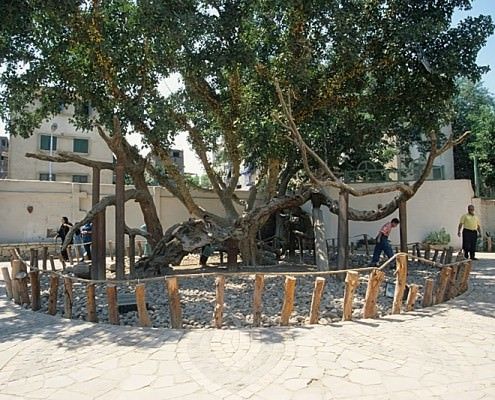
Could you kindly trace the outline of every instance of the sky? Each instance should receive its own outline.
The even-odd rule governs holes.
[[[483,76],[482,80],[485,87],[495,96],[495,35],[491,35],[486,44],[479,54],[477,60],[479,65],[486,65],[490,66],[491,70]],[[474,0],[472,4],[472,9],[467,11],[458,11],[454,14],[453,21],[454,26],[460,20],[464,19],[467,16],[476,16],[481,14],[490,15],[495,22],[495,0]],[[175,148],[184,150],[185,171],[190,173],[203,174],[203,169],[199,161],[195,156],[188,143],[186,134],[180,134],[176,139],[175,144]],[[164,93],[175,91],[180,84],[176,75],[163,83],[162,89]],[[134,135],[128,139],[133,144],[140,144],[139,135]],[[0,135],[4,135],[4,125],[0,119]]]

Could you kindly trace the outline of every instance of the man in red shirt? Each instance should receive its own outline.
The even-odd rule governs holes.
[[[378,234],[376,238],[376,244],[374,249],[374,253],[371,262],[371,266],[376,266],[380,258],[382,251],[385,253],[388,258],[392,257],[394,253],[389,241],[388,238],[390,234],[391,230],[399,225],[399,219],[393,218],[391,221],[383,225]]]

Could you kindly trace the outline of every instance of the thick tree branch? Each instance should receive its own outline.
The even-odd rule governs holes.
[[[28,158],[32,158],[44,161],[54,162],[61,163],[72,162],[89,167],[93,168],[97,168],[101,170],[107,169],[112,171],[114,168],[114,164],[110,163],[99,161],[90,160],[69,152],[61,151],[57,151],[56,155],[52,155],[52,156],[40,153],[27,153],[24,155]]]

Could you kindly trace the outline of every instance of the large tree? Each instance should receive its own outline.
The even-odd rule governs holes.
[[[1,27],[0,58],[4,67],[0,82],[3,87],[1,113],[10,120],[9,131],[27,137],[42,120],[57,112],[60,102],[76,105],[75,123],[81,127],[97,129],[133,181],[137,191],[131,195],[140,203],[155,253],[165,257],[172,244],[179,259],[189,248],[172,232],[163,233],[145,178],[146,171],[178,198],[193,216],[210,215],[217,240],[225,242],[234,254],[238,248],[247,262],[257,262],[256,232],[268,216],[280,209],[304,203],[311,193],[306,190],[284,196],[289,179],[302,168],[306,147],[286,141],[286,126],[293,124],[302,139],[333,171],[340,172],[365,160],[386,162],[391,145],[406,148],[413,142],[424,142],[444,121],[457,76],[478,79],[484,68],[475,65],[476,54],[493,28],[489,17],[468,18],[455,27],[449,25],[455,7],[470,7],[468,0],[422,1],[385,0],[327,1],[196,1],[164,2],[117,0],[70,1],[8,0],[1,5],[6,23]],[[187,131],[191,142],[226,213],[215,215],[202,208],[191,195],[191,184],[179,173],[167,151],[178,131]],[[264,189],[261,198],[254,187],[250,201],[240,206],[235,193],[243,161],[260,170],[259,187]],[[164,169],[156,168],[125,140],[129,132],[139,132],[152,153],[160,157]],[[167,98],[159,91],[160,82],[175,71],[182,74],[184,89]],[[207,154],[221,149],[230,169],[227,177],[221,175]],[[274,89],[277,81],[290,96],[290,110]],[[99,112],[89,120],[83,110],[88,101]],[[282,126],[272,119],[282,111],[286,118]],[[194,247],[212,240],[210,236],[202,235]],[[71,159],[70,154],[53,157],[53,161]],[[312,175],[310,162],[306,163],[307,174]],[[392,206],[373,219],[393,211]],[[36,102],[37,108],[25,107]]]

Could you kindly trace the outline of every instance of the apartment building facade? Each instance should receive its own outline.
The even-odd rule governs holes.
[[[67,151],[92,160],[109,162],[113,162],[113,154],[100,136],[96,130],[88,131],[79,130],[69,121],[74,112],[74,106],[61,106],[61,112],[57,115],[43,123],[28,139],[11,135],[8,162],[8,179],[54,181],[80,183],[88,183],[92,181],[92,169],[73,162],[64,163],[50,162],[25,157],[25,153],[40,153],[48,155],[54,155],[59,151]],[[113,184],[113,171],[104,170],[101,174],[101,183]],[[95,112],[88,107],[88,113]]]

